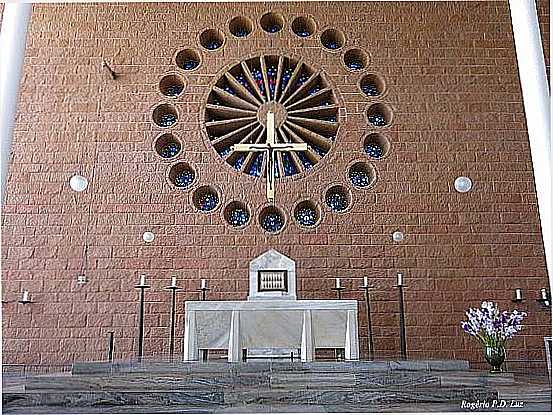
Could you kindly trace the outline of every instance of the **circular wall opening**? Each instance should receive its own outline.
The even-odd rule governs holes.
[[[162,77],[159,84],[159,89],[161,93],[165,96],[170,97],[176,97],[180,95],[184,91],[184,87],[185,87],[183,78],[178,75],[174,74],[170,74]]]
[[[263,208],[259,216],[259,222],[263,230],[270,233],[277,233],[283,229],[285,224],[285,216],[279,209],[274,206],[268,206]]]
[[[224,40],[224,36],[223,32],[218,29],[205,29],[200,35],[199,40],[201,45],[206,49],[210,51],[216,50],[223,46]]]
[[[344,186],[340,185],[335,185],[328,189],[325,194],[325,202],[328,207],[334,212],[343,212],[347,210],[351,203],[351,197],[349,192]]]
[[[373,97],[382,95],[385,90],[385,84],[382,78],[375,74],[367,74],[362,77],[360,81],[359,86],[362,92],[367,96]]]
[[[348,173],[348,177],[352,185],[357,188],[365,188],[369,187],[375,183],[376,179],[376,172],[373,166],[368,163],[364,162],[357,162],[350,167]]]
[[[364,151],[370,158],[377,159],[381,159],[387,155],[391,147],[389,141],[385,135],[378,133],[372,133],[364,137],[363,143],[363,147]]]
[[[244,202],[238,201],[235,201],[228,203],[224,210],[223,215],[225,219],[228,224],[235,228],[239,228],[243,227],[247,225],[250,219],[250,213],[247,207]]]
[[[301,16],[294,19],[291,25],[292,30],[297,36],[305,38],[310,36],[314,34],[316,29],[316,25],[314,20],[310,17],[305,16]]]
[[[157,154],[161,157],[166,159],[170,159],[176,157],[180,153],[182,146],[179,140],[171,133],[163,133],[156,138],[154,147]]]
[[[246,17],[242,16],[237,16],[232,19],[229,23],[229,32],[236,37],[241,38],[245,38],[251,34],[254,28],[252,21]]]
[[[201,59],[200,55],[196,50],[192,49],[184,49],[177,53],[175,60],[176,65],[180,68],[187,71],[193,70],[200,66]]]
[[[210,212],[214,210],[218,207],[220,200],[217,190],[213,186],[204,185],[195,190],[193,194],[193,203],[196,208],[200,211],[205,212]]]
[[[260,20],[260,24],[262,28],[265,32],[272,33],[276,33],[282,30],[284,26],[284,18],[279,14],[270,12],[263,15]]]
[[[152,118],[156,125],[160,127],[167,128],[173,126],[177,122],[178,118],[177,110],[173,105],[167,104],[160,104],[153,109]]]
[[[391,122],[393,114],[391,108],[387,105],[382,103],[378,103],[370,106],[367,111],[367,117],[368,121],[372,126],[377,127],[383,127],[389,125]]]
[[[297,204],[294,210],[294,218],[300,226],[309,228],[314,227],[319,223],[320,219],[320,210],[314,202],[310,200],[306,200]]]
[[[351,49],[346,51],[343,57],[343,62],[347,69],[353,71],[359,71],[363,69],[367,66],[369,61],[369,57],[367,53],[360,49]]]
[[[169,170],[169,181],[176,187],[180,189],[186,189],[190,188],[195,180],[196,176],[194,169],[187,163],[183,162],[179,162],[171,166]]]
[[[345,38],[344,34],[340,31],[336,29],[327,29],[322,32],[320,40],[322,44],[326,49],[335,50],[342,48],[345,43]]]

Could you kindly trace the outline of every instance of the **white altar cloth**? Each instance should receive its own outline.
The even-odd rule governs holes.
[[[186,301],[185,309],[184,361],[198,361],[199,349],[228,349],[228,362],[238,362],[241,358],[242,349],[269,348],[301,348],[301,361],[308,362],[314,360],[315,348],[345,348],[345,360],[359,360],[359,352],[357,325],[357,300],[275,300],[249,301]]]

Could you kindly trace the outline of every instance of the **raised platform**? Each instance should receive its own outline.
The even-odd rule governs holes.
[[[462,402],[490,402],[502,399],[514,399],[518,391],[523,392],[512,374],[491,375],[485,372],[469,370],[467,361],[452,361],[427,360],[423,361],[322,362],[305,363],[297,362],[199,363],[87,363],[74,365],[72,374],[27,377],[18,389],[13,387],[3,393],[4,413],[185,413],[280,412],[349,412],[422,410],[427,411],[462,410]],[[551,398],[547,399],[548,385],[536,388],[535,384],[533,390],[526,389],[525,399],[534,399],[551,408]]]

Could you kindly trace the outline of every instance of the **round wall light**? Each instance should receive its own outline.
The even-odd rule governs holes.
[[[75,175],[73,176],[72,176],[69,182],[71,189],[77,192],[81,192],[85,190],[88,186],[88,180],[84,177],[80,175]]]
[[[392,238],[394,242],[399,242],[403,241],[404,237],[404,234],[400,231],[396,231],[392,233]]]
[[[155,236],[153,232],[147,231],[148,232],[144,232],[142,237],[143,239],[146,243],[150,243],[154,241],[155,237]]]
[[[472,188],[472,183],[471,179],[467,177],[462,176],[456,178],[454,184],[455,190],[461,193],[465,193],[471,190]]]

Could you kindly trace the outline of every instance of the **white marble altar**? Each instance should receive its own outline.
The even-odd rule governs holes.
[[[357,300],[296,300],[295,262],[274,250],[270,250],[250,263],[250,287],[248,301],[186,301],[185,309],[184,361],[198,361],[199,349],[228,349],[228,362],[240,362],[243,349],[300,349],[301,360],[305,362],[314,361],[315,348],[324,348],[345,349],[345,360],[358,360],[359,354],[357,320]],[[265,282],[258,280],[258,276],[265,277]],[[282,278],[288,279],[284,284]]]

